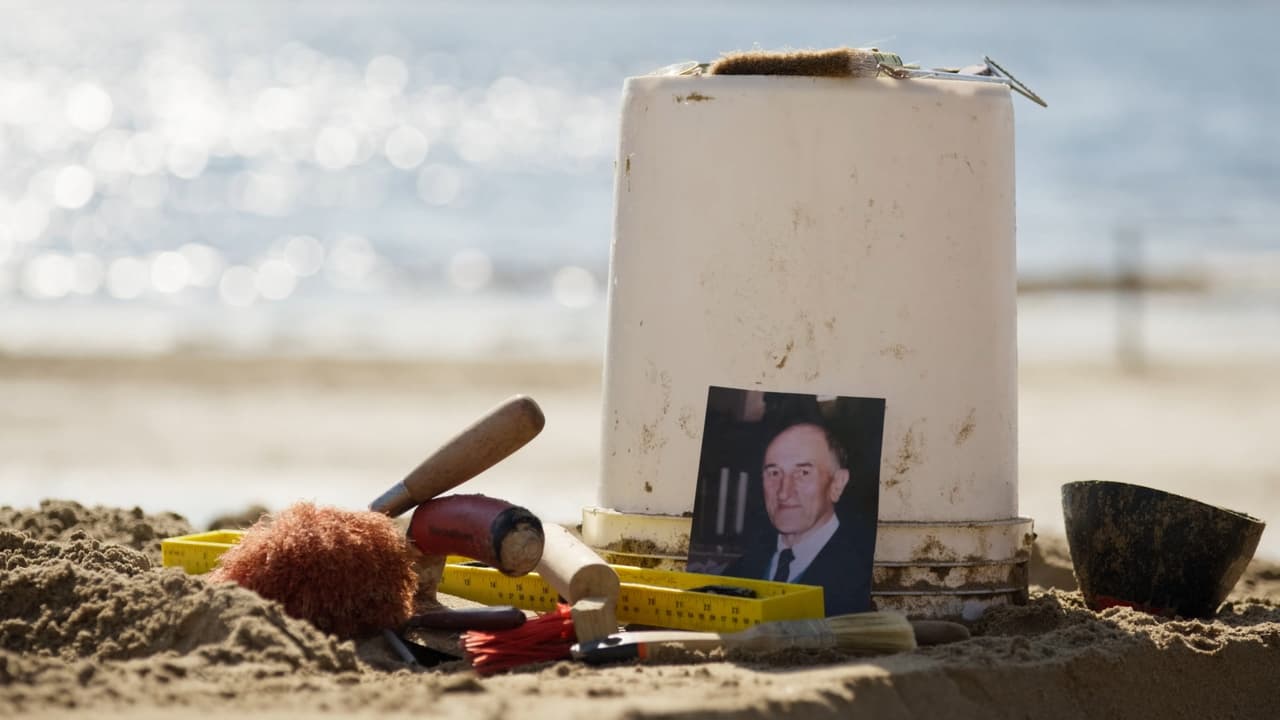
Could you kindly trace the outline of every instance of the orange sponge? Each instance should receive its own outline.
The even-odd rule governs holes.
[[[288,614],[312,622],[317,628],[348,639],[402,625],[411,614],[418,580],[404,535],[391,518],[371,511],[349,511],[300,502],[258,521],[246,531],[239,544],[227,551],[209,579],[233,581],[283,605]]]

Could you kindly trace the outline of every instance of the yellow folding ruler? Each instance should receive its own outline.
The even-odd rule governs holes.
[[[211,570],[216,566],[222,554],[240,541],[244,532],[233,530],[219,530],[183,536],[162,539],[162,565],[166,567],[182,567],[189,574],[202,574]]]
[[[616,613],[620,622],[678,629],[717,631],[741,630],[763,622],[824,617],[823,591],[821,587],[691,573],[612,565],[622,584]],[[439,591],[489,605],[512,605],[526,610],[549,611],[556,607],[559,595],[536,573],[511,578],[491,567],[475,564],[466,558],[451,556],[447,561],[439,587]],[[161,540],[163,566],[178,566],[195,575],[214,568],[222,554],[241,540],[242,531],[221,530]]]
[[[617,614],[619,622],[679,629],[718,631],[740,630],[763,622],[824,617],[823,589],[819,587],[701,574],[612,565],[621,583]],[[559,598],[555,590],[536,573],[515,577],[506,576],[494,568],[470,563],[466,558],[449,557],[439,588],[441,592],[491,605],[513,605],[527,610],[546,611],[554,609]]]

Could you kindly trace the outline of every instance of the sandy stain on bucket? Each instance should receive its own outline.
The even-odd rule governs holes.
[[[672,388],[672,377],[670,372],[665,370],[659,372],[654,364],[650,363],[646,373],[646,378],[650,384],[658,384],[661,389],[662,404],[655,419],[652,423],[644,423],[641,428],[640,435],[640,451],[645,454],[653,453],[659,450],[667,444],[667,437],[659,430],[670,412]]]
[[[975,418],[976,408],[971,408],[965,419],[963,420],[955,434],[955,446],[960,447],[969,439],[976,427],[976,420]]]
[[[676,103],[685,104],[696,102],[705,102],[715,100],[714,96],[705,95],[699,92],[695,91],[685,95],[675,95],[674,99]]]
[[[679,425],[689,439],[697,439],[698,432],[693,423],[693,415],[694,411],[691,406],[687,405],[681,407],[681,413],[678,420]]]
[[[785,366],[795,345],[794,340],[788,340],[781,357],[775,364],[775,368],[779,369],[783,369]]]
[[[880,350],[880,355],[883,357],[891,356],[900,361],[904,360],[913,351],[901,343],[896,343],[885,347]]]
[[[884,487],[889,488],[900,484],[911,469],[923,462],[924,439],[923,434],[917,434],[914,422],[908,428],[893,460],[890,478],[884,482]]]

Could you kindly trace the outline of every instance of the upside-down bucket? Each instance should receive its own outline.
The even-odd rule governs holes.
[[[926,79],[723,76],[639,76],[625,81],[616,184],[615,233],[611,256],[599,506],[584,509],[584,539],[616,562],[680,568],[686,558],[710,386],[885,399],[872,595],[876,606],[923,616],[977,616],[985,607],[1025,599],[1033,523],[1017,515],[1014,128],[1009,88],[1003,85]]]

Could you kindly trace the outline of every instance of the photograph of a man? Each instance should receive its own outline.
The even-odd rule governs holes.
[[[878,495],[878,469],[883,423],[884,400],[754,392],[739,391],[745,402],[729,405],[729,416],[707,424],[714,437],[705,439],[700,485],[706,485],[695,507],[689,569],[729,576],[822,586],[827,615],[871,610],[871,583]],[[734,449],[754,436],[760,450]],[[725,470],[725,463],[754,464],[754,468]],[[852,463],[848,443],[859,444]],[[738,483],[725,482],[736,470]],[[700,518],[699,510],[715,519]]]

